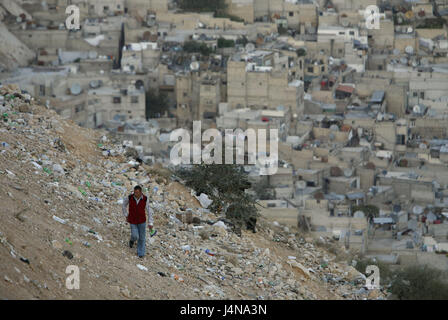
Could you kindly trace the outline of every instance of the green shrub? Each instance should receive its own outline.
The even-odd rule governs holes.
[[[427,266],[411,266],[400,271],[396,272],[391,284],[391,292],[400,300],[448,300],[448,285],[446,281],[446,272]]]
[[[248,223],[258,216],[255,199],[245,192],[251,185],[245,172],[242,166],[223,164],[202,164],[200,165],[194,165],[186,169],[180,169],[175,172],[178,176],[186,181],[186,185],[194,190],[198,196],[204,192],[213,202],[209,209],[218,214],[226,211],[226,217],[232,221],[236,225],[241,226]]]

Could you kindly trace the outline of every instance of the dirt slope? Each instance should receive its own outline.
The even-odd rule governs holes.
[[[189,189],[172,180],[160,169],[137,164],[130,158],[126,158],[123,147],[113,145],[98,131],[81,128],[69,121],[61,119],[56,113],[36,104],[32,98],[23,94],[14,86],[0,88],[0,109],[2,117],[0,125],[0,229],[0,298],[5,299],[258,299],[329,299],[377,297],[380,293],[362,293],[363,277],[351,267],[334,262],[334,256],[299,237],[294,233],[260,219],[259,230],[256,234],[244,232],[241,238],[221,227],[211,225],[218,217],[202,208]],[[129,228],[122,215],[119,200],[131,192],[131,187],[138,183],[146,187],[155,211],[155,225],[159,235],[147,241],[147,256],[141,261],[136,255],[136,250],[128,248]],[[80,290],[66,289],[66,269],[70,264],[80,268]],[[190,208],[201,223],[191,224],[183,223],[175,217],[185,216],[184,208]],[[209,250],[216,255],[206,254],[205,249]],[[147,270],[141,270],[137,265],[143,265]]]

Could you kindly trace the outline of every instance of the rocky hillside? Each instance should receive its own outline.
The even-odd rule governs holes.
[[[315,245],[311,239],[304,239],[296,232],[259,218],[257,233],[245,232],[240,237],[227,230],[214,214],[203,208],[188,188],[173,180],[165,169],[138,164],[133,151],[111,143],[103,132],[81,128],[70,121],[61,119],[55,112],[37,104],[33,98],[11,85],[0,88],[0,220],[0,298],[5,299],[345,299],[383,298],[383,292],[363,290],[363,276],[350,266],[336,262],[334,255]],[[138,183],[147,188],[155,213],[155,227],[159,232],[153,239],[147,239],[147,256],[141,261],[136,255],[136,251],[128,247],[129,227],[122,217],[120,199],[131,192],[133,186]],[[80,268],[80,290],[66,289],[66,267],[74,264]],[[192,209],[193,215],[188,218],[185,209]]]

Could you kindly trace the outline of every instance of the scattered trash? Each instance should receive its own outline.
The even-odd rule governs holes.
[[[43,171],[48,174],[52,174],[52,171],[49,169],[45,167],[43,167]]]
[[[74,256],[73,255],[70,251],[66,250],[65,251],[64,250],[62,254],[65,258],[66,257],[71,260],[71,258],[72,260]]]
[[[13,172],[6,169],[4,170],[7,172],[7,176],[10,178],[12,178],[16,177],[16,176]]]
[[[73,244],[71,240],[68,238],[67,239],[66,237],[65,242],[71,245]]]
[[[81,187],[78,187],[78,190],[82,195],[87,196],[86,190],[85,192]]]
[[[207,209],[211,204],[212,204],[213,200],[210,200],[208,196],[205,194],[203,193],[202,192],[198,198],[195,194],[195,196],[198,200],[203,208]]]
[[[64,170],[61,165],[57,164],[54,164],[53,167],[53,171],[59,174],[65,174]]]
[[[208,248],[207,250],[206,248],[205,253],[211,256],[215,256],[215,253],[212,253]]]
[[[188,253],[192,250],[191,249],[190,245],[185,245],[180,248],[183,250],[187,253]]]
[[[158,272],[156,273],[162,277],[166,277],[167,275],[165,273],[161,272]]]
[[[91,247],[90,243],[86,241],[82,243],[85,247]]]
[[[30,262],[27,258],[21,257],[20,256],[20,260],[25,263],[30,264]]]
[[[171,274],[171,278],[175,280],[180,282],[184,282],[183,278],[181,277],[176,274]]]
[[[220,227],[226,229],[227,229],[227,228],[226,224],[222,221],[219,221],[214,224],[213,225],[213,226]]]
[[[144,271],[148,271],[148,270],[145,266],[138,264],[137,263],[137,266],[140,270]]]
[[[37,168],[35,169],[42,170],[42,166],[37,163],[34,161],[30,162]]]
[[[66,224],[66,220],[60,218],[54,215],[53,214],[53,219],[58,222],[62,224]]]

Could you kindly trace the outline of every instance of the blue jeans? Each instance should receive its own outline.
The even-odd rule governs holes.
[[[146,231],[146,221],[145,223],[137,224],[130,224],[131,228],[131,241],[136,241],[138,240],[137,246],[137,250],[138,256],[144,256],[145,254]]]

